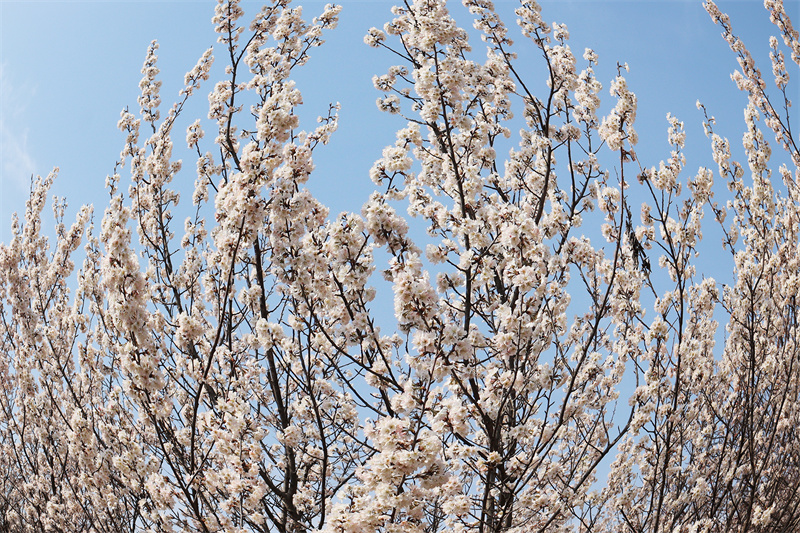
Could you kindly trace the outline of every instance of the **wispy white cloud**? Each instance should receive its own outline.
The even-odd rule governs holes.
[[[36,171],[36,164],[28,145],[28,129],[24,122],[25,112],[33,94],[32,87],[18,86],[14,84],[5,65],[0,64],[0,182],[5,191],[9,187],[24,190],[28,189],[30,177]]]
[[[28,196],[31,175],[36,173],[37,165],[28,144],[28,128],[26,122],[26,111],[33,95],[33,88],[14,83],[6,66],[0,63],[0,242],[8,242],[11,236],[9,223],[13,212],[23,213],[24,203]]]

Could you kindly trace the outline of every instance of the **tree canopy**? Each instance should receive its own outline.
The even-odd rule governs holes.
[[[635,150],[642,140],[636,130],[637,97],[628,86],[623,65],[609,86],[613,107],[601,113],[604,83],[594,74],[599,57],[591,48],[575,56],[566,25],[546,23],[536,1],[519,0],[515,25],[500,20],[490,0],[408,0],[395,7],[384,29],[371,28],[363,40],[397,63],[373,79],[380,108],[405,122],[369,172],[375,189],[359,214],[333,215],[306,187],[315,172],[314,155],[336,132],[339,109],[333,103],[311,132],[300,130],[301,93],[291,78],[336,26],[342,7],[328,4],[309,22],[291,0],[271,0],[247,23],[238,1],[218,0],[213,19],[220,47],[203,52],[172,107],[162,107],[156,42],[151,43],[142,70],[138,111],[124,110],[118,124],[126,141],[107,183],[109,200],[102,213],[85,205],[68,225],[64,200],[52,201],[56,228],[44,229],[43,213],[57,171],[34,180],[23,218],[13,220],[13,237],[0,251],[0,530],[18,532],[481,532],[782,532],[800,529],[800,301],[800,152],[789,77],[800,65],[800,39],[781,0],[765,0],[765,15],[774,23],[770,76],[760,70],[729,19],[711,0],[703,4],[740,63],[732,81],[748,97],[740,163],[730,141],[716,133],[712,104],[698,103],[716,168],[686,171],[684,123],[668,114],[670,154],[662,161],[642,161]],[[697,267],[704,228],[717,228],[733,269],[733,283],[722,284]],[[179,131],[185,103],[209,84],[208,114]],[[189,169],[173,154],[176,135],[194,156]],[[520,49],[534,50],[542,60],[535,68],[517,59]],[[475,27],[462,29],[449,10],[466,10]],[[395,323],[388,326],[377,317],[393,300]],[[213,61],[226,64],[224,79],[209,79]]]

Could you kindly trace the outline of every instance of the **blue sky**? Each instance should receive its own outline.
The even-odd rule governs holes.
[[[83,203],[95,203],[98,221],[108,198],[103,186],[120,153],[125,136],[115,128],[122,109],[128,106],[136,113],[140,70],[150,40],[158,39],[162,105],[168,109],[182,87],[184,75],[216,38],[211,21],[215,1],[0,1],[0,242],[9,242],[12,212],[23,213],[31,174],[46,174],[56,165],[62,170],[52,192],[69,200],[71,217]],[[596,76],[603,82],[603,113],[615,103],[607,93],[618,63],[629,63],[628,83],[639,99],[636,126],[640,139],[636,152],[642,164],[649,167],[669,157],[666,114],[670,112],[685,122],[687,139],[685,180],[702,165],[716,170],[695,102],[700,99],[717,119],[717,132],[730,138],[735,159],[742,160],[741,139],[745,99],[728,76],[737,67],[735,59],[698,0],[551,0],[542,2],[544,20],[568,24],[572,49],[579,59],[585,47],[591,47],[600,55]],[[313,52],[311,61],[295,76],[305,100],[299,114],[310,127],[317,115],[325,113],[329,102],[341,102],[340,126],[329,145],[315,152],[316,169],[308,185],[335,214],[343,210],[358,212],[374,188],[367,172],[386,145],[392,144],[403,120],[377,111],[371,78],[395,64],[392,54],[363,45],[363,36],[371,26],[382,27],[390,18],[390,0],[344,0],[339,27],[328,35],[326,44]],[[718,0],[766,74],[770,72],[767,39],[774,31],[759,0]],[[730,255],[722,251],[714,221],[708,216],[705,246],[700,272],[724,280],[730,277]],[[176,148],[184,146],[182,130],[197,118],[206,118],[208,93],[225,63],[220,57],[211,76],[216,75],[195,97],[174,137]],[[176,185],[188,202],[194,180],[194,158],[184,152],[184,169]],[[516,0],[495,1],[512,31]],[[325,1],[301,1],[308,19],[321,12]],[[800,0],[784,0],[791,17],[800,26]],[[380,292],[386,303],[378,319],[392,325],[390,295]],[[258,2],[244,2],[246,17],[258,11]],[[459,1],[452,8],[469,25]],[[376,278],[380,291],[385,291],[387,284]]]
[[[73,214],[81,203],[95,202],[99,216],[107,196],[102,188],[107,174],[111,172],[125,137],[115,128],[121,110],[127,106],[137,112],[139,72],[150,40],[158,39],[163,107],[168,107],[176,97],[184,76],[207,47],[216,44],[211,18],[215,1],[0,1],[0,243],[9,241],[11,212],[23,212],[31,173],[44,175],[57,165],[62,169],[53,192],[68,199]],[[544,19],[568,24],[572,48],[579,57],[585,47],[593,47],[599,55],[598,77],[603,83],[604,110],[614,103],[607,92],[618,61],[630,64],[629,85],[640,100],[636,127],[640,135],[639,158],[649,167],[668,156],[665,114],[670,111],[686,123],[690,173],[700,165],[714,167],[694,102],[700,98],[717,118],[721,132],[730,137],[734,147],[740,146],[744,98],[728,78],[737,63],[698,0],[665,1],[553,0],[542,2]],[[374,103],[378,95],[369,80],[393,64],[392,54],[364,46],[362,37],[371,26],[381,27],[390,18],[391,1],[345,1],[339,27],[328,35],[326,46],[317,49],[297,80],[306,102],[300,112],[308,124],[327,109],[328,102],[342,102],[340,128],[329,145],[317,153],[317,169],[309,186],[334,212],[358,211],[373,189],[367,171],[402,124],[399,118],[380,113]],[[731,15],[735,27],[768,73],[767,40],[773,29],[759,0],[719,1],[720,7]],[[186,124],[205,116],[208,102],[202,89],[186,117]],[[324,1],[300,1],[308,19],[321,11]],[[495,2],[511,26],[516,0]],[[800,24],[800,1],[787,0],[787,9]],[[193,159],[185,160],[185,186],[193,184]],[[246,17],[258,10],[258,2],[244,2]],[[452,2],[454,12],[463,12],[460,2]],[[176,146],[183,145],[182,134],[176,132]]]

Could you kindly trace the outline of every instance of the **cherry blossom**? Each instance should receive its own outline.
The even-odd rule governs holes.
[[[384,29],[370,28],[363,41],[395,62],[373,78],[379,108],[401,123],[363,180],[373,186],[360,213],[333,214],[307,189],[316,172],[315,156],[337,131],[339,105],[307,110],[294,76],[337,23],[342,7],[328,4],[311,17],[289,0],[271,0],[247,23],[239,0],[218,0],[212,17],[219,45],[202,53],[170,108],[163,109],[157,41],[146,49],[137,110],[123,109],[118,122],[124,145],[107,181],[109,200],[102,210],[84,205],[69,224],[65,199],[52,199],[55,228],[43,228],[43,213],[58,170],[33,180],[24,216],[12,219],[12,239],[0,248],[0,530],[19,532],[343,532],[792,531],[800,524],[799,386],[800,156],[789,112],[800,43],[783,1],[764,1],[777,35],[769,40],[769,81],[727,17],[711,0],[704,5],[740,64],[732,80],[746,95],[741,145],[719,134],[711,105],[697,104],[708,140],[691,138],[682,119],[667,113],[665,139],[640,138],[636,128],[637,98],[619,63],[614,80],[598,80],[596,51],[572,52],[567,24],[545,21],[546,13],[534,0],[519,1],[516,26],[505,24],[490,0],[410,0],[394,7]],[[704,234],[723,235],[718,257],[729,261],[732,282],[721,283],[703,272]],[[708,142],[715,168],[690,168],[688,145]],[[662,160],[640,161],[636,146],[668,141]],[[186,117],[186,102],[208,89],[206,117]],[[381,328],[378,317],[383,307],[394,310],[395,324]],[[539,63],[522,64],[517,49],[536,50]],[[312,131],[300,129],[306,112],[320,115]],[[190,201],[177,182],[194,172]],[[196,163],[184,165],[176,153],[189,153]]]

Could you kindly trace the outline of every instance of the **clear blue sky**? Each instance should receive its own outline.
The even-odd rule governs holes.
[[[150,40],[158,39],[162,105],[167,109],[176,98],[185,74],[217,37],[210,22],[215,1],[131,1],[57,2],[0,0],[0,242],[9,242],[12,211],[23,212],[31,174],[46,174],[56,165],[62,169],[53,192],[69,199],[71,217],[80,204],[94,202],[98,221],[108,199],[103,185],[118,156],[125,136],[115,128],[121,109],[127,106],[138,113],[140,69]],[[640,139],[636,152],[643,165],[652,166],[669,156],[666,115],[669,111],[686,123],[688,160],[684,180],[701,165],[716,169],[695,103],[699,98],[717,118],[717,131],[730,138],[736,159],[741,160],[742,109],[747,101],[728,77],[737,65],[732,53],[703,9],[701,0],[543,0],[543,19],[569,25],[572,49],[579,59],[586,46],[598,52],[600,63],[595,72],[603,84],[603,113],[615,103],[607,92],[619,61],[629,63],[628,86],[637,94],[639,103],[636,126]],[[371,26],[382,27],[390,18],[390,0],[344,0],[339,28],[328,34],[326,44],[313,52],[311,60],[296,79],[306,101],[299,112],[305,124],[311,125],[318,114],[325,113],[329,102],[341,102],[340,125],[330,144],[314,153],[317,167],[308,185],[335,214],[343,210],[358,212],[373,189],[367,172],[384,147],[393,143],[402,119],[378,112],[371,78],[395,63],[392,54],[363,45],[363,36]],[[770,73],[767,39],[774,32],[760,0],[718,0],[719,6],[732,17],[734,27],[754,54],[763,72]],[[178,156],[184,153],[184,170],[176,185],[188,202],[193,181],[194,158],[181,150],[185,126],[207,114],[207,94],[213,79],[194,98],[174,139]],[[731,276],[730,255],[721,254],[718,232],[706,231],[700,272],[724,280]],[[386,305],[378,311],[379,321],[392,326],[390,297],[383,280],[374,280]],[[515,31],[513,11],[517,0],[495,0],[508,25]],[[309,19],[321,11],[325,1],[300,1]],[[800,27],[800,0],[785,0],[788,11]],[[459,1],[451,1],[453,11],[470,27]],[[258,2],[245,2],[246,17],[258,11]],[[220,57],[214,72],[218,75],[225,62]],[[713,229],[715,224],[709,216],[706,228]]]
[[[115,127],[122,107],[137,111],[139,73],[149,41],[158,39],[163,106],[168,109],[182,85],[183,76],[207,47],[216,44],[211,18],[215,1],[0,1],[0,243],[9,241],[11,212],[23,212],[30,174],[46,174],[54,165],[62,168],[54,193],[67,197],[73,213],[81,203],[96,202],[100,216],[107,196],[102,186],[120,152],[124,137]],[[668,156],[665,114],[670,111],[685,122],[690,144],[688,170],[692,173],[700,164],[714,167],[695,104],[697,98],[706,103],[735,148],[740,146],[744,98],[728,78],[737,63],[698,0],[664,1],[554,0],[542,2],[544,19],[568,24],[572,48],[578,58],[585,47],[593,47],[601,57],[597,75],[603,83],[604,110],[614,103],[607,93],[617,61],[630,64],[629,85],[639,98],[637,126],[640,136],[639,157],[647,167]],[[381,27],[390,18],[391,1],[345,1],[339,27],[328,35],[327,45],[315,51],[297,81],[306,101],[299,114],[309,123],[335,100],[342,103],[340,128],[330,145],[320,151],[310,186],[335,213],[344,210],[358,212],[372,189],[367,170],[393,140],[400,119],[379,112],[374,103],[378,93],[372,87],[371,76],[383,73],[394,61],[391,54],[364,46],[362,37],[371,26]],[[768,73],[767,38],[774,31],[759,0],[719,1],[720,7],[731,15],[735,27],[761,63],[762,71]],[[206,93],[200,90],[185,124],[206,116]],[[513,31],[513,10],[517,1],[496,1]],[[308,19],[322,11],[323,1],[301,1]],[[800,2],[787,0],[787,9],[800,26]],[[184,164],[184,183],[191,188],[193,159]],[[247,17],[258,10],[258,2],[244,2]],[[460,2],[452,2],[452,11],[464,13]],[[176,146],[183,146],[183,132],[177,131]]]

